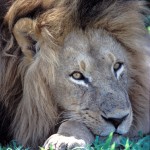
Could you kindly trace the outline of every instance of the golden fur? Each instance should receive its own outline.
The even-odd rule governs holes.
[[[141,128],[146,135],[148,131],[144,131],[144,127],[148,125],[143,120],[143,115],[148,116],[148,110],[150,98],[150,84],[149,75],[146,62],[145,63],[146,53],[145,39],[147,34],[144,27],[143,18],[142,14],[140,12],[145,9],[142,2],[134,1],[128,1],[124,2],[115,0],[111,0],[110,3],[106,2],[100,5],[100,10],[97,14],[92,16],[87,10],[79,13],[80,10],[83,6],[79,0],[29,0],[13,0],[3,20],[0,18],[4,22],[1,26],[0,49],[0,102],[1,106],[0,115],[2,118],[3,125],[0,126],[1,129],[2,136],[5,135],[5,141],[15,138],[18,139],[22,144],[35,147],[38,145],[43,144],[47,137],[55,132],[55,126],[58,122],[60,113],[60,109],[58,112],[58,104],[53,99],[53,93],[50,91],[51,87],[55,86],[55,68],[59,63],[58,56],[60,47],[63,45],[65,38],[71,31],[93,29],[104,29],[113,37],[126,48],[126,52],[128,56],[130,69],[129,72],[129,97],[132,105],[133,113],[133,121],[130,134],[136,135],[137,129]],[[2,132],[2,131],[6,125],[6,131],[9,130],[8,134]],[[34,42],[37,42],[40,47],[36,48]],[[47,66],[47,71],[43,68],[40,66]]]

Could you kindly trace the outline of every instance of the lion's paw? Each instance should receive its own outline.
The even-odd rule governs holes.
[[[55,135],[50,136],[46,141],[44,144],[44,148],[47,150],[50,150],[48,149],[52,146],[53,149],[56,150],[69,150],[76,149],[77,147],[81,149],[85,149],[84,148],[86,145],[85,141],[81,139],[77,139],[74,137],[73,136],[69,137],[58,134],[53,134]]]

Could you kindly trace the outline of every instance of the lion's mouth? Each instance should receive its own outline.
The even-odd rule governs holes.
[[[132,110],[130,113],[121,118],[107,118],[102,116],[102,118],[104,121],[105,125],[104,129],[108,130],[107,129],[108,127],[110,131],[113,132],[118,135],[123,135],[127,134],[127,133],[129,130],[131,126],[132,122],[132,117],[133,119],[132,114]],[[102,131],[101,133],[102,137],[104,135],[105,137],[107,132],[103,131]]]
[[[86,123],[86,125],[91,131],[94,135],[96,135],[104,137],[108,136],[112,131],[116,136],[125,135],[128,133],[132,123],[132,113],[130,113],[126,116],[125,116],[121,119],[113,118],[109,119],[105,118],[102,117],[103,121],[102,121],[98,123],[97,121],[97,125],[92,126],[90,122]]]
[[[131,126],[132,122],[132,113],[130,113],[126,118],[118,127],[116,130],[116,134],[117,133],[121,135],[127,134]]]

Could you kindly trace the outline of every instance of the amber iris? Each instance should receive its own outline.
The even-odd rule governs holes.
[[[78,80],[83,80],[84,78],[83,74],[80,72],[76,71],[74,72],[70,75],[70,76],[75,79]]]

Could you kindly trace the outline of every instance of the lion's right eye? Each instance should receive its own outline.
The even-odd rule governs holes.
[[[74,72],[70,74],[70,78],[71,77],[76,80],[84,80],[86,78],[84,76],[81,72],[75,71]]]
[[[69,75],[70,77],[70,79],[73,83],[87,87],[88,87],[89,81],[89,79],[82,74],[82,73],[78,71],[75,71]]]

